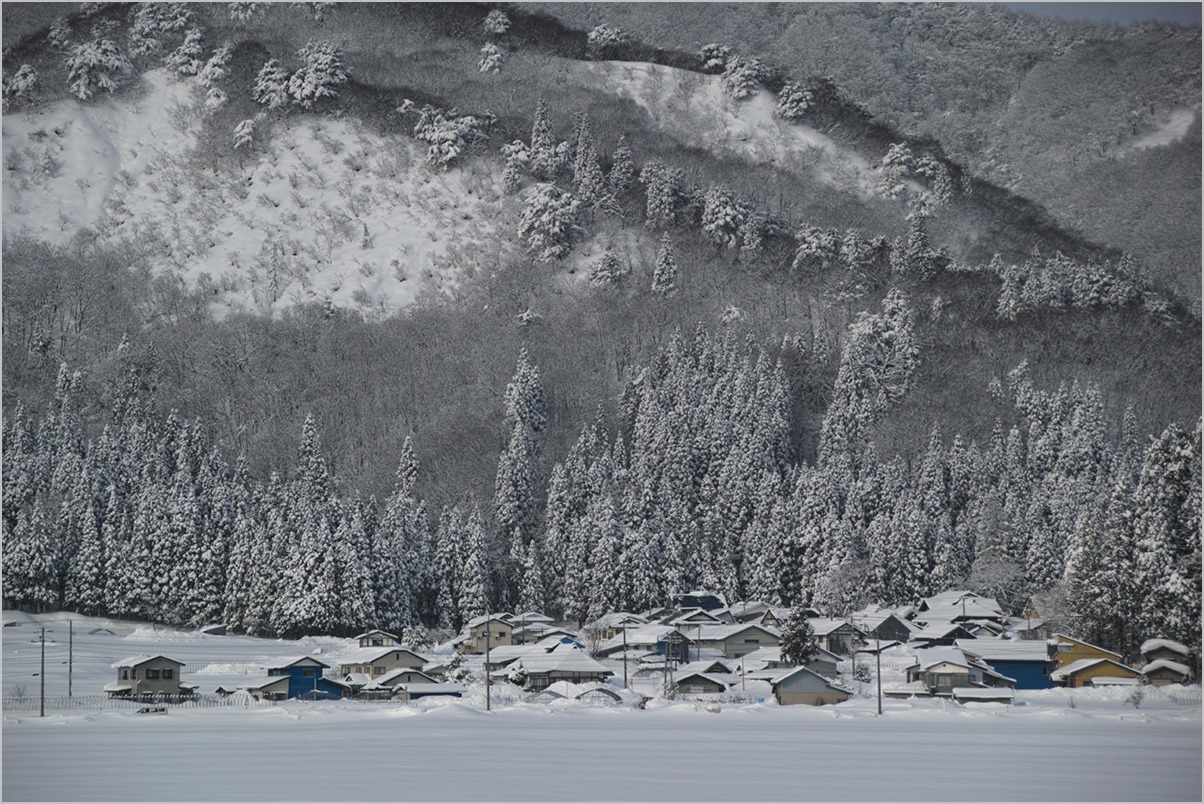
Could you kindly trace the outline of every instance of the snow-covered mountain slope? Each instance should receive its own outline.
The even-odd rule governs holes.
[[[502,207],[497,167],[483,158],[445,172],[427,166],[422,148],[408,139],[382,137],[351,121],[300,115],[264,125],[267,132],[233,175],[213,169],[194,154],[195,132],[205,109],[193,87],[157,69],[144,75],[138,92],[88,104],[66,101],[4,118],[4,235],[22,232],[53,242],[65,242],[83,228],[92,227],[104,241],[130,237],[148,245],[156,269],[174,272],[212,292],[215,310],[248,309],[269,312],[294,303],[329,300],[335,304],[385,314],[412,303],[423,288],[439,288],[455,282],[469,255],[513,216]]]
[[[663,129],[685,145],[775,165],[798,175],[810,172],[823,182],[867,196],[874,192],[876,173],[863,157],[810,126],[781,119],[773,113],[778,102],[773,94],[761,88],[751,97],[738,101],[725,94],[719,77],[650,63],[605,61],[581,63],[587,72],[583,81],[600,90],[634,100],[648,115],[649,126]]]

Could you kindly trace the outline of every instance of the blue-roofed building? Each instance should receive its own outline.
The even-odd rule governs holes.
[[[240,685],[255,697],[273,700],[291,699],[295,698],[325,700],[341,699],[350,690],[347,685],[336,680],[323,677],[323,671],[331,666],[310,657],[280,659],[267,669],[267,677]]]
[[[1019,690],[1048,689],[1054,686],[1049,675],[1057,666],[1056,660],[1051,657],[1048,643],[1044,640],[1008,640],[982,639],[964,640],[960,639],[956,641],[957,647],[973,651],[999,673],[1015,680],[1014,688]]]

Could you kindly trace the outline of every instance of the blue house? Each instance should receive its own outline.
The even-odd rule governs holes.
[[[1041,640],[957,639],[956,646],[976,653],[997,672],[1015,680],[1014,689],[1022,690],[1037,689],[1048,689],[1054,686],[1049,675],[1057,666],[1056,660],[1051,658],[1047,641]]]
[[[348,686],[339,681],[323,677],[323,672],[331,666],[307,656],[294,659],[279,660],[267,670],[267,678],[242,686],[257,697],[276,700],[299,698],[309,700],[326,700],[341,699],[348,690]]]

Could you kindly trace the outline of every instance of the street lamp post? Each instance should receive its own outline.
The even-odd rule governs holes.
[[[39,716],[44,718],[45,710],[45,639],[46,629],[42,626],[40,640],[41,653],[39,678],[40,680],[40,705]]]

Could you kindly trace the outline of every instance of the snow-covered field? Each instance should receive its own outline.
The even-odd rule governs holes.
[[[503,204],[495,162],[480,158],[446,172],[426,165],[424,147],[404,137],[383,137],[354,122],[304,114],[261,125],[256,149],[244,154],[235,176],[219,173],[193,154],[194,134],[205,108],[193,85],[158,69],[143,74],[138,87],[115,98],[103,97],[87,104],[67,99],[3,118],[5,166],[3,231],[6,237],[19,232],[51,242],[65,242],[84,228],[93,228],[103,240],[132,239],[145,246],[158,270],[179,272],[191,286],[199,284],[211,293],[216,314],[235,308],[269,312],[301,302],[326,301],[381,316],[413,303],[423,289],[439,290],[453,283],[485,246],[496,253],[497,231],[514,223]]]
[[[779,707],[772,703],[724,704],[717,713],[693,702],[651,702],[647,709],[567,702],[529,704],[500,684],[493,711],[486,712],[481,688],[454,702],[430,699],[416,703],[292,702],[274,706],[173,710],[164,717],[121,711],[5,711],[3,725],[3,797],[11,800],[506,800],[1201,800],[1201,711],[1151,690],[1138,710],[1125,702],[1129,690],[1020,692],[1013,707],[991,704],[961,706],[943,701],[887,701],[880,719],[871,694],[834,707]],[[114,676],[109,663],[134,654],[162,653],[186,662],[183,679],[201,684],[201,693],[251,673],[272,657],[322,650],[326,659],[338,655],[351,641],[328,638],[289,641],[196,635],[152,626],[57,614],[39,618],[8,611],[3,618],[20,624],[3,629],[3,682],[6,695],[18,684],[36,696],[39,653],[35,627],[47,624],[47,695],[66,693],[66,618],[76,619],[74,694],[93,695]],[[114,634],[88,633],[106,625]]]

